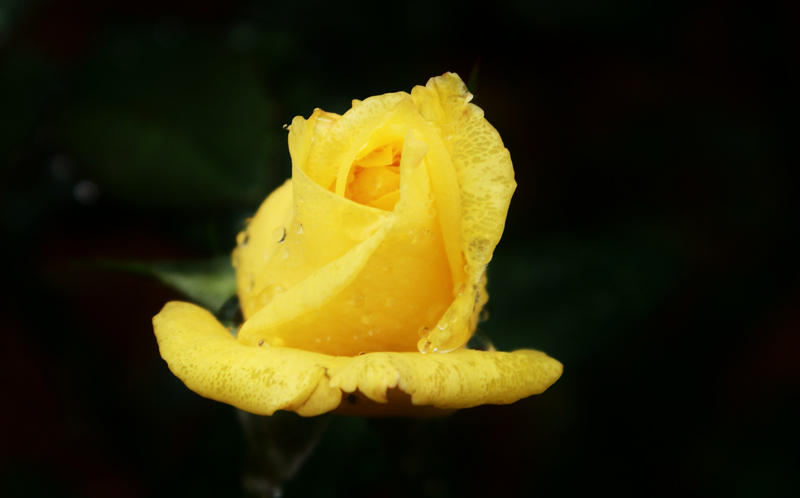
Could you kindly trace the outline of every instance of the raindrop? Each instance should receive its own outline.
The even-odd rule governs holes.
[[[298,235],[303,233],[304,229],[302,224],[298,223],[297,225],[296,232]]]
[[[260,339],[258,342],[258,347],[263,346],[264,342],[264,339]]]
[[[431,341],[427,340],[425,342],[421,344],[419,348],[419,352],[423,354],[427,354],[429,352],[432,345]]]
[[[240,234],[240,236],[239,245],[243,247],[247,245],[249,241],[249,233],[245,231]]]
[[[429,332],[430,328],[426,326],[422,326],[418,331],[418,334],[420,338],[423,338],[427,336]]]
[[[285,241],[286,235],[286,229],[283,227],[277,227],[273,232],[273,236],[276,241],[276,242],[281,243]]]

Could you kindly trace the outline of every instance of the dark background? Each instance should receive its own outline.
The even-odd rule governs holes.
[[[354,98],[410,88],[450,69],[469,79],[476,99],[511,151],[519,186],[512,202],[504,237],[489,268],[490,319],[480,326],[500,349],[534,346],[563,361],[566,373],[547,393],[504,407],[480,407],[435,420],[333,418],[313,456],[285,490],[285,496],[430,497],[483,496],[577,496],[602,492],[625,496],[789,496],[797,493],[800,296],[796,259],[798,251],[796,146],[796,50],[799,9],[790,2],[743,8],[724,2],[561,1],[443,5],[413,0],[380,7],[373,2],[183,2],[167,0],[61,2],[0,0],[0,153],[4,268],[0,354],[3,390],[0,496],[240,496],[244,442],[233,408],[195,396],[171,375],[158,355],[150,320],[166,301],[181,296],[153,279],[96,266],[97,260],[180,261],[228,253],[239,229],[264,196],[290,173],[283,124],[318,107],[342,113]]]

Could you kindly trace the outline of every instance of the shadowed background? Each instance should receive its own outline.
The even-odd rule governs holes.
[[[378,9],[374,3],[286,2],[273,7],[256,2],[193,2],[141,0],[134,2],[1,0],[0,5],[0,166],[5,289],[0,344],[5,405],[1,413],[0,496],[239,496],[245,447],[234,409],[195,396],[171,375],[158,355],[150,320],[165,302],[182,296],[151,277],[97,265],[97,261],[188,261],[229,253],[246,216],[291,172],[283,124],[318,107],[343,113],[351,99],[405,89],[449,70],[462,75],[511,152],[518,183],[504,235],[489,269],[490,318],[479,327],[501,350],[533,346],[563,361],[566,373],[548,392],[507,407],[480,407],[435,420],[333,418],[310,460],[286,487],[285,496],[375,497],[576,496],[603,491],[626,496],[788,496],[800,491],[797,480],[800,295],[797,270],[797,171],[789,167],[798,80],[790,72],[799,11],[788,3],[745,9],[722,2],[501,2],[476,9],[411,1]]]

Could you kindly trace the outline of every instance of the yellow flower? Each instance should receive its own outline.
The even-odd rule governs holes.
[[[311,416],[333,410],[378,413],[414,412],[420,408],[454,409],[486,404],[506,404],[545,390],[561,375],[562,364],[539,351],[523,350],[511,353],[465,349],[486,299],[485,270],[503,230],[509,202],[516,185],[509,153],[457,75],[449,72],[407,92],[396,92],[353,102],[353,107],[342,116],[317,109],[308,119],[296,116],[288,130],[293,177],[269,196],[239,238],[233,256],[240,302],[245,320],[235,338],[208,312],[190,303],[169,302],[153,321],[161,353],[172,371],[195,392],[254,413],[269,414],[281,409]]]

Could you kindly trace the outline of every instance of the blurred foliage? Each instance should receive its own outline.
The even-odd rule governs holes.
[[[163,262],[138,262],[102,261],[98,263],[100,267],[148,275],[156,278],[165,284],[180,292],[190,300],[199,305],[214,312],[220,311],[227,300],[236,294],[236,282],[234,270],[229,255],[222,255],[214,258],[195,261]]]
[[[226,49],[170,31],[149,31],[117,37],[87,63],[78,78],[79,95],[60,116],[57,133],[64,136],[65,147],[87,168],[87,173],[107,190],[109,194],[131,203],[189,208],[201,205],[256,205],[268,192],[268,187],[279,180],[280,169],[267,167],[279,157],[275,152],[278,136],[283,134],[253,62]]]

